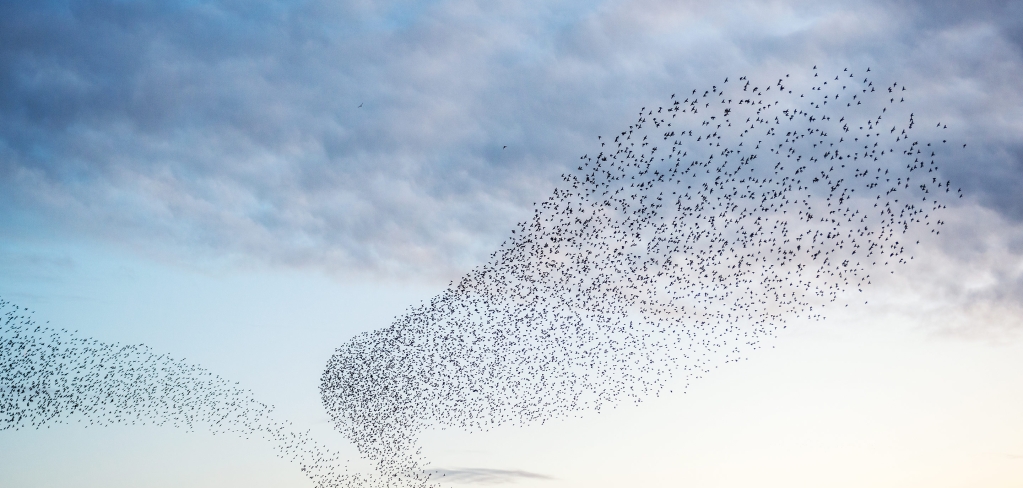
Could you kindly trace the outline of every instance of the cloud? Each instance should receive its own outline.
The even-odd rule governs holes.
[[[906,240],[921,239],[922,245],[910,264],[894,273],[875,276],[872,281],[880,286],[868,293],[870,303],[882,304],[880,309],[900,316],[930,333],[944,337],[1000,343],[1015,341],[1023,331],[1023,225],[1012,221],[992,210],[974,204],[946,210],[943,218],[947,223],[943,228],[940,239],[927,239],[927,231]]]
[[[440,469],[431,471],[434,480],[442,481],[459,484],[499,484],[514,483],[519,480],[524,479],[549,480],[555,479],[549,476],[521,470],[508,470],[484,468],[458,468],[454,469]]]
[[[1023,205],[1016,195],[1020,182],[1022,119],[1020,23],[1012,21],[1016,3],[910,2],[673,2],[650,0],[591,2],[484,2],[464,0],[366,2],[282,1],[128,2],[91,1],[7,2],[0,7],[0,223],[15,234],[46,226],[75,239],[99,239],[140,252],[188,262],[205,259],[323,268],[338,274],[366,273],[382,276],[455,276],[486,258],[515,222],[530,215],[532,202],[545,199],[579,155],[600,150],[595,137],[627,126],[639,107],[663,102],[670,94],[740,75],[766,79],[814,65],[869,66],[881,76],[907,84],[927,117],[948,121],[954,138],[968,143],[969,158],[944,167],[976,203],[1023,222]]]

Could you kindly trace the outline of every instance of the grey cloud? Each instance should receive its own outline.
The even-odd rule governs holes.
[[[434,480],[460,484],[500,484],[513,483],[522,479],[550,480],[555,478],[546,475],[520,470],[508,470],[484,468],[458,468],[454,469],[440,469],[431,471]]]
[[[959,183],[970,196],[986,206],[997,209],[1015,222],[1023,221],[1023,200],[1020,196],[1020,188],[1023,188],[1023,145],[1010,142],[999,144],[990,144],[980,145],[969,152],[969,158],[962,161],[962,166],[949,168],[949,175]],[[983,171],[978,171],[977,162],[983,162]]]
[[[663,1],[531,3],[458,0],[430,2],[120,2],[93,0],[64,2],[8,2],[0,6],[0,222],[13,232],[26,224],[56,227],[69,236],[106,239],[142,252],[186,260],[206,257],[389,275],[452,275],[477,263],[497,246],[513,223],[529,214],[532,202],[545,198],[580,155],[601,150],[594,136],[626,127],[639,107],[663,102],[671,94],[743,74],[764,78],[817,64],[862,66],[912,86],[933,117],[946,117],[973,153],[947,169],[977,201],[1020,222],[1023,210],[1015,191],[1019,166],[1020,52],[1012,2],[967,3],[727,2],[720,3]]]

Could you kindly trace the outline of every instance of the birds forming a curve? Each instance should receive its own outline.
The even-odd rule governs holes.
[[[938,169],[954,150],[943,137],[944,124],[918,126],[902,85],[877,82],[847,69],[824,77],[815,67],[809,73],[766,83],[739,80],[670,97],[662,106],[642,108],[632,126],[598,140],[546,200],[536,203],[532,218],[519,224],[492,257],[426,303],[410,308],[387,328],[359,335],[336,350],[321,377],[321,399],[334,425],[377,465],[377,473],[348,473],[341,458],[287,422],[273,419],[272,407],[254,399],[250,392],[194,364],[157,354],[144,345],[111,344],[36,324],[30,312],[0,298],[0,430],[40,428],[61,422],[86,426],[145,423],[265,438],[319,486],[407,487],[435,485],[419,445],[419,432],[438,425],[480,431],[499,425],[530,425],[644,399],[684,387],[724,363],[739,361],[772,338],[792,319],[823,319],[827,305],[872,283],[872,277],[912,258],[913,240],[940,232],[939,212],[949,198],[962,198]]]

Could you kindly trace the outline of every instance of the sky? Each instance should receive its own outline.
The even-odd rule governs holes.
[[[686,393],[550,424],[470,434],[448,430],[424,433],[424,451],[437,470],[461,485],[498,484],[545,487],[608,486],[1022,486],[1023,473],[1023,197],[1023,9],[1018,2],[678,1],[542,2],[116,1],[5,1],[0,8],[0,296],[34,310],[38,319],[106,341],[147,344],[231,377],[361,465],[356,452],[328,423],[316,388],[332,350],[360,332],[378,329],[485,260],[597,139],[630,124],[637,108],[663,102],[671,94],[741,76],[766,79],[811,68],[865,67],[910,88],[921,119],[943,121],[965,148],[941,169],[966,195],[948,210],[941,238],[923,242],[912,262],[844,306],[831,307],[826,322],[792,322],[773,344],[694,383]],[[310,486],[297,470],[258,442],[168,428],[55,426],[41,431],[0,431],[0,486]]]

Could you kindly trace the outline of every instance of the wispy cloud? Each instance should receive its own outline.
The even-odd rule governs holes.
[[[456,468],[454,469],[439,469],[430,471],[433,475],[432,479],[445,482],[461,484],[500,484],[513,483],[519,480],[526,479],[550,480],[555,478],[546,475],[520,470],[508,470],[484,468]]]

